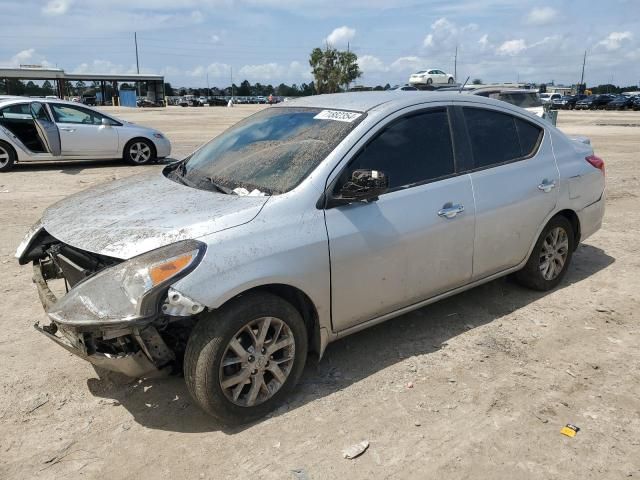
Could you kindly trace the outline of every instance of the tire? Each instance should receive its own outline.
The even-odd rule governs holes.
[[[575,248],[575,238],[572,224],[563,216],[556,216],[547,224],[540,235],[524,268],[514,274],[514,276],[517,282],[524,286],[535,290],[546,291],[553,289],[558,285],[565,275],[572,258],[572,255]],[[549,243],[547,239],[559,228],[566,236],[566,245],[562,250],[564,253],[564,261],[559,271],[554,272],[554,275],[550,278],[545,276],[543,272],[543,262],[548,261],[556,270],[558,266],[557,256],[552,258],[543,260],[542,255],[551,255],[551,250],[547,250]],[[558,255],[559,249],[554,253]]]
[[[426,85],[431,85],[433,84],[433,80],[430,78],[428,78],[426,82]]]
[[[5,142],[0,141],[0,172],[6,172],[12,169],[15,163],[16,159],[16,154],[12,146]]]
[[[154,162],[156,158],[156,152],[154,144],[149,140],[142,138],[137,138],[128,142],[125,147],[123,153],[123,159],[128,163],[134,165],[146,165]]]
[[[217,311],[203,315],[189,337],[184,358],[184,374],[187,387],[194,400],[204,411],[225,424],[243,424],[260,418],[276,408],[294,388],[303,372],[308,350],[307,330],[300,313],[289,303],[277,296],[264,292],[254,292],[239,296]],[[247,327],[264,321],[269,317],[264,354],[260,354],[251,342]],[[287,339],[293,339],[293,353],[290,346],[279,349],[269,356],[269,348]],[[279,382],[269,369],[274,364],[285,375],[284,382]],[[251,405],[251,394],[257,378],[262,378],[257,395]],[[232,340],[240,347],[240,351],[247,355],[243,361],[237,349],[231,348]],[[240,378],[246,374],[244,381],[233,383],[234,378]],[[260,335],[260,329],[255,326],[254,339]],[[227,388],[222,385],[225,381],[230,384]],[[224,360],[230,363],[223,367]],[[280,336],[274,338],[278,331]],[[291,357],[290,361],[282,360]]]
[[[448,80],[448,84],[450,85],[454,84],[454,78],[450,77]]]

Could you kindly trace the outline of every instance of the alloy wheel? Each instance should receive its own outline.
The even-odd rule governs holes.
[[[542,248],[540,252],[540,260],[539,269],[544,279],[550,281],[558,277],[564,268],[569,251],[569,242],[567,232],[561,227],[556,227],[549,231],[542,244]]]
[[[4,148],[0,145],[0,168],[7,166],[10,160],[9,152]]]
[[[284,321],[274,317],[262,317],[252,321],[239,330],[230,340],[222,357],[219,378],[221,388],[226,398],[236,405],[244,407],[252,407],[266,401],[282,388],[290,374],[294,363],[295,353],[295,341],[292,331]]]
[[[132,144],[129,151],[131,159],[136,163],[146,163],[150,159],[151,155],[151,150],[150,146],[143,142],[137,142]]]

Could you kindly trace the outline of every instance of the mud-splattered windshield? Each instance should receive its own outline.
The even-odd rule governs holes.
[[[193,187],[235,194],[271,195],[287,192],[296,186],[318,166],[327,156],[364,118],[365,114],[353,112],[294,107],[275,107],[263,110],[233,126],[182,162],[168,167],[166,174],[169,178]]]

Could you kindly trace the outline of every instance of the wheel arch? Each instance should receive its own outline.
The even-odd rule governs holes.
[[[280,283],[271,283],[252,287],[237,294],[223,303],[219,308],[225,305],[232,300],[246,294],[251,292],[262,291],[270,293],[279,297],[291,304],[300,314],[304,321],[307,331],[309,350],[321,357],[327,342],[323,340],[321,336],[319,315],[316,307],[314,303],[306,293],[300,289],[291,285]]]
[[[574,250],[577,249],[579,243],[581,238],[581,230],[580,221],[578,216],[576,212],[570,209],[565,209],[558,212],[553,218],[557,216],[562,216],[566,218],[571,224],[573,228],[574,240]]]
[[[157,147],[154,141],[151,139],[147,137],[143,136],[136,136],[127,140],[124,145],[122,150],[122,154],[123,158],[126,158],[126,152],[130,145],[134,142],[142,140],[149,142],[152,147],[153,151],[154,157],[157,156]]]

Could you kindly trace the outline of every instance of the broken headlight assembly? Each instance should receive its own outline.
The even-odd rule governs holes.
[[[62,325],[81,326],[115,325],[134,322],[152,317],[158,313],[160,297],[167,291],[169,284],[191,272],[199,263],[204,255],[206,248],[204,243],[194,240],[186,240],[153,250],[113,266],[104,269],[76,285],[50,308],[48,315],[53,321]]]

